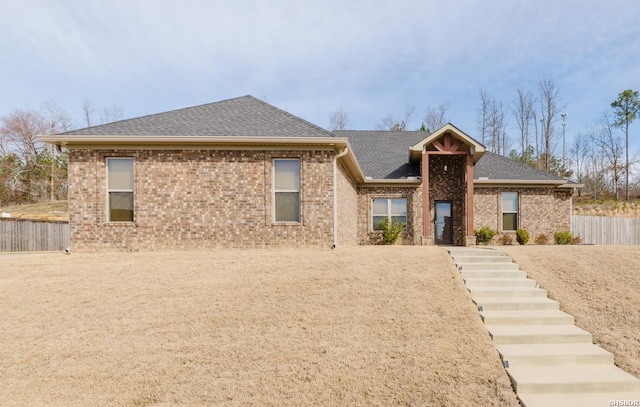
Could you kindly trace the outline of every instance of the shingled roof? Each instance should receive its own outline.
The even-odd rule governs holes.
[[[361,167],[365,177],[373,179],[403,179],[420,176],[420,169],[418,163],[409,163],[409,149],[427,137],[429,133],[421,132],[363,131],[334,131],[336,135],[347,138]],[[474,179],[483,181],[498,180],[502,181],[509,180],[524,182],[539,181],[559,184],[568,181],[548,173],[487,151],[474,166]]]
[[[333,133],[251,96],[243,96],[237,98],[156,114],[71,131],[62,134],[66,135],[107,136],[198,136],[243,137],[333,137]]]
[[[408,162],[409,154],[409,148],[428,136],[428,133],[420,132],[364,131],[333,131],[338,136],[347,138],[360,165],[365,176],[374,179],[405,179],[420,176],[420,170],[419,165]]]

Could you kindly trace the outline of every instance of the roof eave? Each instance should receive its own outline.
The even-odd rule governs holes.
[[[474,185],[485,186],[503,186],[507,185],[512,186],[532,186],[541,187],[548,186],[558,188],[572,188],[576,185],[575,187],[580,187],[575,184],[571,184],[564,180],[528,180],[506,179],[474,179]]]
[[[37,137],[44,142],[57,145],[66,146],[77,144],[90,145],[119,144],[180,144],[191,143],[214,144],[262,144],[266,143],[275,144],[318,144],[339,145],[346,146],[347,142],[347,138],[334,137],[330,136],[326,137],[279,137],[257,136],[175,136],[153,135],[40,135]]]

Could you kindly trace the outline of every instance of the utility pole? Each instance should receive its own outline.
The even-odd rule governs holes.
[[[562,162],[563,170],[565,170],[566,166],[565,159],[566,161],[566,155],[565,144],[566,146],[565,139],[565,132],[566,122],[565,120],[568,114],[564,111],[561,115],[562,117],[563,137],[563,153]]]

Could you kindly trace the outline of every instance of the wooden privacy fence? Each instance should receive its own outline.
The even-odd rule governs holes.
[[[587,244],[618,245],[636,245],[640,244],[640,218],[631,218],[596,216],[572,216],[572,235],[579,235],[582,239],[582,243]]]
[[[69,226],[68,222],[60,221],[47,221],[5,218],[0,218],[0,252],[39,251],[54,251],[63,250],[69,246]]]

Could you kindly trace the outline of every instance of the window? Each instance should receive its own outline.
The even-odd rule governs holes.
[[[509,231],[513,231],[517,230],[518,226],[518,192],[502,192],[502,230]]]
[[[133,158],[107,158],[107,190],[108,194],[107,201],[108,222],[133,222]]]
[[[296,159],[276,159],[274,162],[274,196],[275,218],[275,222],[300,222],[300,162]]]
[[[407,201],[405,198],[383,198],[379,199],[373,199],[372,208],[372,226],[373,230],[380,230],[379,223],[385,219],[389,220],[393,219],[406,225],[407,221],[406,213]]]

